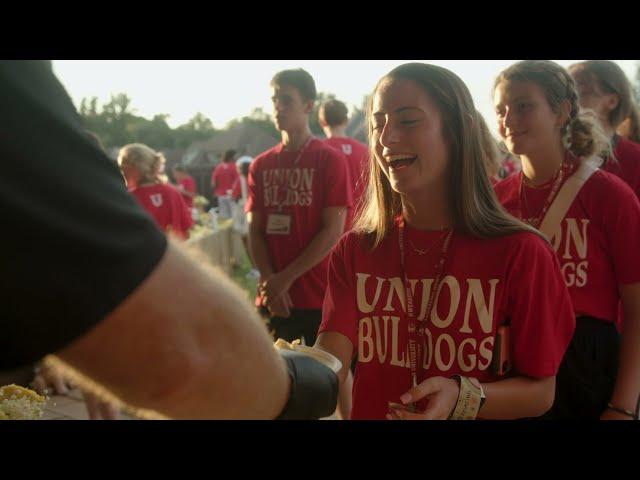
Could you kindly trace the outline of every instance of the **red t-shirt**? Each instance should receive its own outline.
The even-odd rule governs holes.
[[[618,285],[640,282],[640,256],[637,251],[640,237],[640,203],[628,185],[612,174],[599,170],[593,174],[581,189],[561,223],[561,231],[556,232],[550,240],[561,264],[561,270],[570,293],[576,315],[592,316],[607,322],[616,322],[619,298]],[[522,181],[522,175],[518,174],[504,180],[495,187],[499,200],[510,213],[517,215],[520,208],[519,188]],[[525,185],[523,191],[529,210],[523,208],[523,217],[530,218],[540,213],[554,183],[550,181],[547,185],[534,188]]]
[[[274,271],[279,272],[299,256],[321,229],[323,209],[329,207],[351,207],[352,203],[346,160],[341,153],[314,138],[309,143],[303,153],[284,151],[282,143],[259,155],[250,166],[248,181],[249,193],[245,208],[245,212],[258,211],[264,219],[263,232]],[[295,309],[320,309],[326,286],[327,257],[293,283],[289,292]],[[268,216],[279,213],[277,205],[283,202],[281,215],[290,217],[290,234],[267,234]],[[255,302],[260,305],[259,297]]]
[[[182,186],[184,190],[193,194],[197,192],[195,181],[192,176],[186,176],[177,183]],[[189,209],[193,208],[193,198],[183,193],[182,195],[185,203]]]
[[[353,195],[353,208],[349,209],[345,225],[345,231],[350,231],[354,215],[366,187],[366,169],[369,157],[369,151],[367,146],[354,139],[347,137],[333,137],[325,139],[326,143],[342,152],[346,158],[350,176],[351,188]]]
[[[635,143],[624,138],[620,137],[615,148],[613,153],[614,159],[609,159],[602,169],[617,176],[626,182],[636,194],[640,198],[640,144]]]
[[[215,168],[212,174],[211,181],[216,183],[214,194],[217,196],[223,196],[227,195],[227,191],[232,189],[235,182],[239,175],[236,166],[234,162],[220,162]]]
[[[517,171],[517,167],[515,161],[509,156],[505,156],[502,161],[500,167],[502,178],[506,178],[510,176]]]
[[[151,215],[163,231],[167,231],[168,227],[171,227],[171,231],[182,238],[188,238],[188,232],[193,224],[193,220],[191,214],[184,201],[181,193],[173,186],[166,184],[155,184],[140,186],[130,191],[139,202]]]
[[[575,321],[568,292],[562,281],[558,263],[550,246],[541,238],[529,232],[521,232],[507,236],[483,240],[456,233],[452,238],[442,278],[442,286],[429,320],[425,321],[428,300],[435,277],[434,265],[440,257],[440,245],[424,256],[417,255],[410,247],[406,249],[407,276],[414,292],[414,307],[419,324],[425,327],[423,365],[418,381],[435,376],[450,377],[457,374],[478,378],[482,383],[500,380],[490,367],[497,328],[506,323],[511,323],[511,357],[513,374],[541,378],[555,375],[574,331]],[[350,339],[358,356],[354,380],[352,419],[384,419],[388,409],[387,401],[399,402],[399,397],[412,387],[408,350],[408,322],[405,313],[404,276],[401,269],[397,225],[379,247],[370,251],[362,235],[353,231],[344,235],[332,253],[329,266],[328,287],[323,307],[323,318],[319,332],[332,331],[341,333]],[[406,226],[406,236],[417,248],[432,245],[443,235],[439,232],[424,232]],[[418,407],[423,410],[427,403],[419,402]]]

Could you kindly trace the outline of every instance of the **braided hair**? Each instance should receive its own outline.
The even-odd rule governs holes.
[[[588,157],[597,155],[605,159],[611,155],[611,146],[608,138],[600,126],[594,113],[590,111],[580,111],[577,88],[574,80],[567,70],[554,62],[545,60],[526,60],[514,64],[501,72],[494,83],[494,91],[500,83],[508,81],[517,82],[532,82],[538,85],[543,91],[546,99],[551,108],[555,113],[559,113],[561,104],[565,101],[569,101],[570,107],[569,117],[562,130],[563,143],[566,149],[577,157]]]

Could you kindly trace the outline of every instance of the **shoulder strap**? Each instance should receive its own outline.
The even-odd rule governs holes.
[[[602,161],[599,157],[594,156],[583,160],[576,172],[568,178],[558,193],[541,224],[539,230],[550,240],[553,233],[556,232],[559,226],[582,187],[591,176],[598,168]]]

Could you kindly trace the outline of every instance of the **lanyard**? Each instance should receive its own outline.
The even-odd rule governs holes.
[[[528,211],[528,206],[524,192],[524,176],[521,171],[520,175],[519,194],[518,199],[519,203],[518,208],[517,217],[527,222],[532,226],[538,230],[547,212],[557,195],[565,177],[569,177],[572,172],[572,164],[564,161],[560,169],[556,174],[552,187],[547,197],[539,214],[534,218],[526,220],[523,208],[523,204],[526,205]]]
[[[277,164],[278,168],[282,170],[282,180],[276,186],[276,196],[277,202],[272,202],[278,210],[278,213],[282,211],[284,200],[284,198],[281,199],[281,187],[284,187],[282,192],[286,194],[286,183],[287,181],[284,168],[281,164],[281,155],[282,151],[279,151],[277,157]],[[300,150],[293,163],[295,167],[315,136],[311,135]]]
[[[418,352],[420,349],[418,342],[425,333],[418,328],[416,315],[415,315],[412,292],[406,269],[404,237],[404,218],[401,218],[399,226],[399,245],[401,265],[405,290],[406,304],[406,315],[408,322],[408,332],[409,356],[412,380],[412,387],[416,386],[418,382]],[[453,228],[447,234],[444,240],[436,268],[436,276],[429,296],[426,313],[426,320],[430,319],[432,310],[439,291],[446,258],[453,234]]]

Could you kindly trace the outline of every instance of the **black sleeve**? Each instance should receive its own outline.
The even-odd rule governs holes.
[[[69,96],[53,74],[50,62],[20,61],[0,61],[0,210],[2,219],[0,253],[0,370],[25,364],[56,351],[87,331],[115,308],[153,271],[166,250],[166,238],[127,191],[117,166],[87,136]]]

